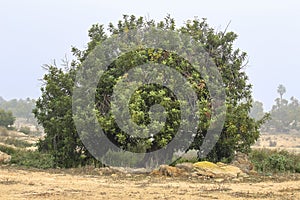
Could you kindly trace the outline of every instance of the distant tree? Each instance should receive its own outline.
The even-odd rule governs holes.
[[[12,125],[13,125],[15,121],[15,117],[13,115],[11,111],[6,111],[2,109],[0,109],[0,126],[6,127],[7,128]]]
[[[4,98],[0,96],[0,107],[2,103],[6,101],[5,100]]]
[[[21,118],[25,119],[29,122],[34,123],[36,123],[32,111],[35,106],[35,100],[33,99],[28,98],[24,99],[14,99],[6,101],[6,100],[0,98],[0,108],[5,110],[7,111],[11,111],[16,118]]]
[[[252,105],[252,107],[250,111],[250,116],[256,120],[261,120],[265,115],[263,107],[263,103],[258,101],[254,101]]]
[[[290,101],[282,97],[286,90],[284,86],[280,85],[277,90],[280,96],[280,98],[276,98],[275,101],[275,105],[273,105],[271,110],[270,112],[271,120],[266,123],[262,128],[265,131],[275,133],[288,133],[292,130],[300,130],[300,104],[298,100],[294,97],[290,97]]]
[[[285,86],[284,86],[281,84],[280,84],[277,89],[277,93],[278,92],[280,96],[280,98],[281,102],[283,98],[282,98],[285,93],[286,93],[286,89]]]

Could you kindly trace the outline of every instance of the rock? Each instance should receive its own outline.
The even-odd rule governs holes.
[[[242,180],[239,178],[235,178],[231,180],[234,182],[240,182]]]
[[[116,178],[119,176],[116,174],[112,174],[111,177]]]
[[[224,182],[224,179],[220,178],[218,179],[213,180],[218,183]]]
[[[213,163],[205,161],[201,162],[198,162],[193,164],[194,168],[199,176],[204,176],[212,178],[214,178],[218,176],[216,175],[222,173],[222,171],[219,166]]]
[[[223,169],[225,173],[224,172],[225,176],[234,177],[241,177],[245,175],[240,168],[236,167],[237,166],[228,165],[226,166],[221,167],[221,169]]]
[[[162,165],[158,168],[160,169],[153,170],[151,173],[151,175],[156,175],[167,176],[174,177],[178,176],[187,175],[187,174],[184,169],[179,169],[179,168],[166,165]]]
[[[253,165],[249,160],[247,154],[241,153],[242,152],[237,152],[232,162],[231,161],[231,165],[235,166],[239,168],[245,173],[249,174],[250,171],[253,170]]]
[[[258,172],[254,170],[251,170],[249,173],[249,175],[254,175],[254,176],[258,175]]]
[[[11,156],[5,153],[0,151],[0,163],[9,163],[11,159]]]
[[[185,162],[184,163],[180,163],[175,166],[176,167],[185,171],[189,173],[191,173],[192,172],[194,168],[193,163]]]
[[[151,171],[149,169],[143,168],[125,168],[126,173],[135,174],[149,174]]]
[[[123,170],[118,168],[112,167],[106,167],[102,168],[99,168],[99,174],[101,175],[105,175],[120,174],[124,174]]]
[[[212,178],[235,178],[239,177],[239,175],[243,173],[238,167],[233,166],[222,163],[215,164],[210,162],[204,161],[202,162],[198,162],[193,165],[198,175],[202,176],[206,176]]]

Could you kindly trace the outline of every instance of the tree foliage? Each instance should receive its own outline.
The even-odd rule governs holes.
[[[281,101],[283,96],[286,92],[286,88],[281,84],[280,84],[277,89],[277,93],[278,92],[280,96],[280,99]]]
[[[47,73],[43,79],[42,96],[38,99],[34,113],[38,120],[43,126],[47,134],[44,140],[39,142],[39,149],[53,154],[59,166],[71,167],[83,162],[83,158],[91,158],[80,140],[76,131],[72,117],[72,96],[76,71],[80,68],[94,48],[113,35],[126,32],[132,29],[141,29],[147,27],[155,27],[159,29],[174,31],[190,35],[193,39],[201,43],[215,63],[222,77],[226,93],[226,120],[219,139],[217,143],[206,159],[213,161],[229,160],[235,151],[249,152],[250,146],[259,138],[259,129],[265,118],[257,121],[249,115],[252,104],[251,86],[248,82],[248,77],[243,69],[246,64],[247,54],[239,49],[234,49],[233,45],[238,35],[232,32],[217,31],[209,26],[205,19],[188,20],[184,26],[176,28],[175,20],[168,16],[163,20],[157,23],[153,20],[146,20],[141,17],[130,16],[124,15],[123,19],[119,21],[117,25],[110,23],[108,28],[109,34],[105,34],[104,25],[94,24],[88,33],[90,40],[85,50],[80,50],[75,47],[71,48],[77,59],[72,62],[71,67],[64,70],[52,65],[47,67]],[[150,123],[151,115],[150,107],[157,103],[163,106],[167,112],[167,120],[163,130],[158,134],[145,140],[133,139],[120,129],[109,112],[111,101],[110,97],[113,87],[119,79],[126,75],[126,70],[143,63],[155,62],[170,66],[181,73],[192,82],[201,106],[199,112],[200,119],[196,135],[190,149],[199,150],[207,131],[211,118],[210,96],[207,89],[206,84],[200,74],[194,70],[190,65],[175,54],[161,49],[141,48],[134,52],[130,52],[120,57],[108,67],[108,70],[99,82],[97,90],[95,104],[99,122],[110,140],[125,150],[137,152],[149,152],[162,148],[172,140],[180,123],[180,113],[179,102],[169,89],[154,84],[143,86],[134,92],[129,105],[131,117],[137,124],[146,126]]]
[[[263,131],[269,132],[272,133],[288,133],[293,130],[299,131],[300,129],[300,104],[299,100],[294,97],[291,97],[290,100],[283,98],[284,93],[286,92],[286,88],[282,85],[279,85],[277,91],[280,97],[275,99],[275,103],[272,107],[270,114],[271,119],[263,126]]]
[[[55,167],[75,167],[80,165],[84,165],[89,154],[84,148],[80,140],[75,128],[72,116],[72,93],[76,72],[75,68],[67,68],[63,69],[59,68],[54,65],[45,65],[44,68],[48,72],[44,76],[43,81],[44,85],[41,89],[42,95],[36,102],[36,107],[33,112],[39,122],[44,128],[44,130],[47,135],[44,140],[39,140],[38,147],[40,151],[50,153],[54,158]]]
[[[34,114],[33,116],[32,110],[34,109],[35,105],[35,100],[33,99],[28,98],[24,99],[18,99],[6,100],[1,97],[0,98],[0,108],[5,110],[7,111],[11,111],[16,118],[22,118],[27,120],[27,122],[35,123]]]
[[[11,111],[6,111],[2,109],[0,109],[0,126],[6,127],[7,128],[12,125],[13,125],[15,121],[15,117],[13,115]]]
[[[256,120],[258,120],[262,119],[265,115],[264,109],[263,107],[263,103],[258,101],[254,101],[250,112],[250,116]]]

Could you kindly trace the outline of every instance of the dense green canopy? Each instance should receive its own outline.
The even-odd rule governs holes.
[[[39,142],[39,150],[53,153],[58,166],[69,167],[83,165],[93,161],[92,153],[87,150],[77,132],[73,117],[84,117],[86,123],[91,123],[90,133],[94,131],[92,117],[82,111],[81,116],[73,116],[72,108],[74,88],[80,90],[81,85],[77,83],[76,74],[80,69],[90,74],[92,72],[85,69],[91,59],[98,56],[95,50],[117,34],[123,34],[135,30],[141,30],[149,28],[189,35],[191,39],[187,43],[194,41],[200,44],[212,61],[221,75],[223,88],[214,88],[214,92],[225,91],[226,97],[225,102],[226,112],[218,113],[225,116],[225,122],[220,134],[216,134],[218,141],[208,155],[204,158],[199,150],[198,159],[207,159],[213,161],[230,161],[235,151],[249,152],[250,146],[259,138],[259,129],[264,120],[256,121],[248,115],[252,104],[251,85],[247,82],[248,78],[244,70],[247,57],[246,53],[232,47],[237,37],[235,33],[215,30],[208,25],[205,19],[188,20],[184,26],[176,28],[174,19],[168,16],[162,21],[157,23],[153,20],[145,20],[144,18],[124,15],[123,19],[119,21],[117,25],[109,24],[109,34],[105,34],[104,25],[94,24],[88,33],[91,40],[84,51],[73,47],[72,51],[77,59],[73,61],[71,65],[64,70],[52,65],[46,66],[48,71],[44,78],[44,84],[42,88],[42,96],[38,99],[34,113],[38,120],[43,126],[47,135],[45,140]],[[214,111],[214,106],[218,104],[213,98],[207,82],[215,77],[206,77],[195,69],[193,65],[181,56],[167,49],[142,47],[121,55],[118,59],[111,63],[98,81],[93,108],[97,116],[97,120],[109,140],[124,150],[135,152],[154,152],[167,146],[177,134],[182,135],[187,133],[178,132],[180,126],[189,124],[190,120],[181,120],[183,110],[180,109],[181,102],[171,89],[157,84],[146,84],[133,91],[129,103],[130,118],[136,124],[147,129],[149,124],[154,124],[154,129],[158,129],[159,133],[152,136],[143,133],[137,133],[141,137],[132,137],[127,132],[120,128],[115,118],[112,114],[112,96],[114,87],[122,78],[126,78],[129,70],[139,65],[153,63],[167,66],[178,71],[191,85],[197,97],[197,112],[198,120],[194,139],[188,149],[200,150],[201,146],[210,127],[218,117],[213,115]],[[162,105],[165,119],[161,120],[157,119],[152,109],[157,104]],[[143,163],[155,159],[145,156]],[[121,43],[121,47],[128,48],[129,44]],[[175,149],[182,150],[179,142]],[[105,153],[111,150],[98,148]],[[170,161],[174,155],[166,155]],[[172,40],[170,36],[163,45]],[[101,141],[93,141],[97,144],[101,146]],[[82,95],[86,95],[87,90],[82,91]],[[187,56],[196,53],[192,51]],[[181,44],[181,48],[187,47]]]

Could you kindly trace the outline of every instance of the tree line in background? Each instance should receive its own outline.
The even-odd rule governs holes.
[[[284,85],[280,84],[277,89],[277,94],[278,92],[279,97],[275,99],[275,103],[272,108],[269,112],[270,118],[261,128],[261,132],[274,133],[290,133],[294,131],[300,131],[300,104],[299,100],[292,96],[289,100],[284,98],[284,94],[286,93],[286,89]],[[264,116],[263,102],[255,101],[251,110],[251,116],[258,120]]]
[[[2,109],[6,111],[10,111],[14,117],[24,119],[26,122],[34,124],[36,123],[36,120],[32,111],[35,107],[36,100],[28,98],[24,99],[18,99],[6,100],[0,96],[0,109]]]

